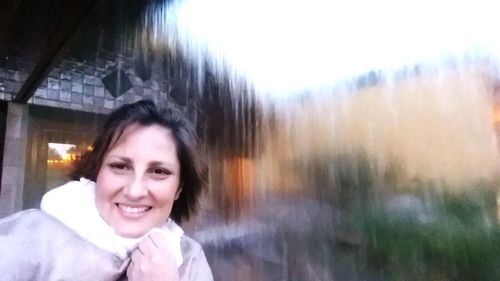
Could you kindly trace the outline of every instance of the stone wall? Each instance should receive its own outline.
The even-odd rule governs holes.
[[[168,103],[181,109],[186,109],[178,105],[168,94],[172,88],[171,83],[163,77],[162,71],[153,71],[151,78],[144,81],[137,75],[132,59],[115,53],[101,51],[95,61],[82,61],[66,58],[56,67],[50,73],[47,79],[42,83],[28,103],[33,104],[106,114],[125,103],[133,102],[145,98],[153,99],[157,102]],[[10,62],[0,64],[0,100],[11,101],[19,90],[31,71],[32,67],[31,63],[10,58]],[[124,72],[133,87],[115,99],[104,86],[102,79],[118,69]]]
[[[2,175],[0,201],[0,218],[15,212],[21,210],[23,201],[23,193],[25,168],[28,118],[28,105],[9,103],[7,109],[7,114],[5,138],[2,169]]]

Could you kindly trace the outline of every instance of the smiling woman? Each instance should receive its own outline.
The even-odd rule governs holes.
[[[79,161],[71,175],[74,180],[45,194],[41,203],[42,211],[28,210],[0,220],[0,244],[10,246],[0,251],[0,273],[14,280],[213,280],[212,275],[201,246],[185,235],[178,224],[196,211],[198,198],[206,184],[204,169],[199,155],[196,135],[190,123],[177,112],[157,108],[152,101],[142,101],[124,106],[112,113],[102,128],[90,151]]]
[[[97,177],[96,184],[96,206],[104,220],[119,234],[126,237],[140,237],[155,226],[162,225],[170,215],[174,203],[179,197],[182,190],[179,186],[180,178],[180,166],[177,156],[175,142],[169,130],[157,125],[144,126],[138,125],[132,125],[126,129],[120,138],[106,155]]]

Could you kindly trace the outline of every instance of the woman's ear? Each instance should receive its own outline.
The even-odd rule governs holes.
[[[181,183],[178,188],[176,192],[174,201],[178,199],[181,193],[183,188],[183,184]]]

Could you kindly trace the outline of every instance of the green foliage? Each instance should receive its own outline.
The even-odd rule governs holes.
[[[326,227],[322,225],[304,234],[308,252],[302,252],[334,272],[342,268],[347,274],[338,280],[384,280],[407,281],[500,281],[500,227],[497,215],[497,191],[495,183],[484,183],[461,187],[451,187],[441,183],[427,182],[418,179],[408,182],[400,178],[401,171],[396,164],[389,171],[382,174],[366,156],[338,155],[331,158],[317,159],[313,162],[299,167],[301,171],[312,176],[311,188],[319,201],[335,207],[332,212],[341,213],[341,223]],[[406,198],[394,204],[397,199]]]
[[[397,211],[373,206],[360,213],[356,220],[360,225],[364,240],[362,251],[368,268],[383,275],[388,280],[444,280],[477,281],[500,280],[500,229],[496,215],[496,209],[495,194],[487,189],[477,188],[473,191],[458,193],[435,193],[426,199],[432,209],[431,216],[425,221],[405,216],[398,216]]]

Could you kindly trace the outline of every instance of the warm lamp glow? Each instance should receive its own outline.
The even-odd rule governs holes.
[[[500,122],[500,105],[495,105],[493,111],[493,122],[495,123]]]
[[[80,159],[80,153],[71,153],[71,151],[76,149],[76,145],[71,144],[53,143],[49,143],[49,150],[47,164],[50,165],[54,165],[59,164],[66,165],[73,161]]]

